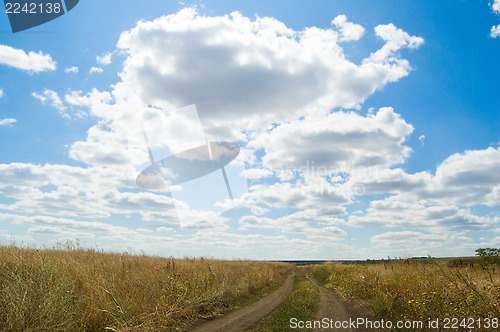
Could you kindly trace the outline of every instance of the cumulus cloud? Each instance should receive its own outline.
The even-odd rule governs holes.
[[[77,73],[79,72],[79,68],[75,66],[72,67],[66,68],[64,69],[65,73]]]
[[[351,22],[348,22],[346,15],[339,15],[332,21],[332,25],[333,25],[339,30],[340,36],[339,41],[354,41],[358,40],[364,35],[365,29],[361,25],[355,24]]]
[[[51,106],[55,108],[61,113],[63,114],[64,112],[67,108],[59,96],[57,92],[47,89],[46,89],[40,94],[34,91],[32,94],[33,97],[39,100],[44,104],[48,103]]]
[[[347,223],[351,226],[360,227],[390,227],[413,228],[420,228],[434,231],[435,232],[456,232],[492,229],[494,223],[499,221],[498,218],[476,216],[469,211],[452,205],[426,205],[419,201],[407,198],[403,195],[397,195],[380,200],[376,200],[371,202],[364,215],[350,215]]]
[[[246,178],[250,180],[265,178],[272,176],[273,174],[274,173],[269,170],[265,169],[251,168],[253,169],[247,169],[243,171],[241,175]]]
[[[499,25],[491,27],[490,36],[493,38],[499,37],[500,35],[500,25]],[[494,1],[491,5],[491,6],[493,10],[496,14],[500,14],[500,0],[494,0]]]
[[[0,126],[5,126],[15,124],[13,123],[17,122],[17,120],[13,118],[8,118],[0,120]]]
[[[437,167],[434,176],[429,172],[423,172],[409,174],[400,168],[380,170],[371,173],[363,172],[357,172],[353,173],[350,180],[356,185],[365,188],[367,194],[399,193],[427,204],[454,204],[460,206],[473,206],[477,205],[496,206],[500,205],[500,148],[489,147],[483,150],[470,150],[463,153],[456,153],[448,157]]]
[[[500,205],[500,148],[490,147],[484,150],[470,150],[463,153],[456,153],[447,158],[437,167],[435,176],[425,189],[417,192],[420,197],[427,202],[432,203],[440,203],[446,200],[455,204],[467,206],[479,205],[496,206]]]
[[[498,26],[494,26],[491,28],[490,35],[493,38],[495,38],[500,36],[500,25],[496,25]]]
[[[117,47],[128,56],[121,74],[122,82],[116,85],[115,94],[123,97],[137,94],[141,101],[169,110],[196,103],[201,118],[211,135],[221,135],[237,137],[240,130],[260,130],[272,122],[283,122],[300,117],[306,113],[327,113],[334,107],[356,107],[376,90],[407,75],[411,69],[407,61],[401,60],[395,52],[405,47],[416,47],[421,44],[422,38],[412,37],[394,26],[396,36],[380,33],[381,26],[375,28],[377,34],[383,35],[387,43],[377,55],[366,59],[360,67],[348,61],[338,43],[338,33],[332,29],[321,29],[313,27],[296,32],[274,18],[258,18],[253,21],[236,12],[222,17],[204,17],[197,14],[195,9],[187,8],[178,13],[147,22],[139,22],[136,27],[122,34]],[[231,121],[231,129],[226,125]]]
[[[404,48],[415,49],[419,47],[424,43],[424,39],[420,37],[411,36],[403,30],[396,27],[391,22],[391,24],[375,26],[375,34],[385,41],[385,45],[379,50],[371,54],[369,58],[363,60],[364,63],[385,64],[391,64],[395,66],[394,70],[388,75],[388,79],[391,79],[391,75],[396,75],[392,79],[396,80],[407,72],[410,68],[409,64],[407,60],[395,57],[398,51]]]
[[[425,135],[421,135],[419,138],[419,142],[420,141],[422,145],[424,145],[425,139],[426,138]]]
[[[408,135],[413,131],[413,126],[407,123],[391,108],[382,108],[375,114],[370,114],[363,116],[353,112],[337,112],[316,117],[309,117],[304,120],[282,125],[269,132],[262,134],[249,144],[250,147],[264,150],[266,154],[262,158],[263,165],[274,170],[301,170],[305,173],[313,172],[325,174],[348,172],[354,168],[365,167],[389,167],[395,164],[402,163],[410,155],[411,149],[403,144]]]
[[[103,71],[103,69],[99,67],[96,67],[92,66],[89,71],[90,74],[97,73],[102,73]]]
[[[106,129],[102,124],[96,125],[86,141],[75,143],[73,148],[78,150],[79,160],[106,160],[109,155],[119,153],[116,149],[122,143],[120,137],[126,136],[140,123],[159,110],[163,111],[168,116],[177,108],[195,103],[206,134],[212,140],[251,140],[254,132],[260,132],[272,122],[282,123],[295,120],[304,115],[327,115],[334,107],[355,107],[378,88],[407,75],[410,69],[408,62],[401,66],[396,51],[406,46],[390,47],[385,64],[381,62],[381,55],[375,63],[369,59],[359,66],[347,61],[337,39],[335,30],[311,28],[295,32],[274,18],[258,18],[253,21],[237,13],[219,17],[204,17],[197,14],[195,9],[187,8],[178,13],[162,17],[153,21],[139,22],[136,27],[122,34],[117,46],[127,57],[120,75],[121,81],[115,84],[112,93],[114,103],[95,105],[88,111],[106,120]],[[183,135],[173,145],[182,145]],[[174,128],[179,126],[173,122],[165,125]],[[411,37],[407,35],[403,37],[413,41],[416,37]],[[412,47],[416,47],[417,42],[408,42]],[[87,159],[84,151],[93,155]]]
[[[56,69],[56,62],[52,59],[50,55],[42,53],[41,51],[37,53],[31,51],[27,54],[24,50],[16,49],[6,45],[0,45],[0,65],[5,65],[30,72],[31,73],[37,73],[47,71],[52,71]]]
[[[444,256],[450,256],[469,255],[477,246],[471,238],[458,233],[446,233],[436,234],[412,231],[393,232],[387,232],[373,236],[370,240],[371,243],[380,257],[384,257],[382,253],[386,252],[398,257],[419,257],[431,255],[436,252],[440,252]]]
[[[1,99],[4,95],[4,91],[1,87],[0,89],[0,97]]]
[[[107,65],[111,64],[111,59],[113,55],[113,53],[106,53],[101,56],[97,56],[96,58],[97,62],[103,65]]]
[[[496,13],[500,13],[500,0],[494,0],[492,4],[492,8]]]
[[[135,169],[119,168],[84,168],[59,165],[0,164],[0,195],[13,199],[14,203],[7,205],[2,205],[2,209],[25,214],[42,213],[50,216],[93,218],[105,218],[115,215],[122,215],[139,214],[143,220],[156,221],[167,224],[179,226],[179,218],[191,220],[191,224],[186,227],[212,228],[225,229],[226,218],[215,212],[190,209],[188,205],[182,202],[175,202],[168,195],[148,192],[130,192],[123,189],[131,188],[135,189]]]

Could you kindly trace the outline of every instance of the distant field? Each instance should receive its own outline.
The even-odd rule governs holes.
[[[278,288],[293,268],[292,264],[274,262],[226,261],[207,259],[175,259],[102,253],[90,250],[34,250],[0,246],[0,331],[163,331],[173,331],[182,329],[192,324],[198,319],[225,311],[232,307],[250,302]]]
[[[403,320],[415,320],[426,321],[438,318],[458,319],[459,330],[495,331],[500,329],[498,324],[500,316],[500,265],[484,267],[473,257],[461,257],[463,258],[418,259],[358,262],[329,262],[312,267],[314,277],[334,289],[346,299],[357,299],[365,301],[368,308],[374,313],[376,318],[394,321]],[[496,323],[490,329],[478,328],[477,321]],[[476,320],[471,326],[471,319]],[[464,319],[466,324],[461,326]]]

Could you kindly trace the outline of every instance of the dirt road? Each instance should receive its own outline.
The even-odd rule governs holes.
[[[221,317],[190,329],[190,331],[199,332],[214,332],[218,331],[231,332],[239,332],[249,328],[258,322],[263,318],[270,313],[282,302],[283,298],[291,292],[295,275],[295,272],[287,277],[284,283],[276,292],[261,299],[247,307],[234,310]]]
[[[316,285],[320,293],[321,301],[321,306],[316,317],[319,320],[326,318],[335,322],[346,322],[355,321],[359,318],[371,319],[367,311],[359,307],[359,303],[341,301],[337,294],[331,289],[327,288],[317,281],[310,275],[306,276],[312,283]],[[322,328],[315,330],[317,331],[378,331],[375,329],[358,328],[356,329],[349,328]]]

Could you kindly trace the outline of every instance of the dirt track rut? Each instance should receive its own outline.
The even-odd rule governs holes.
[[[321,306],[316,316],[317,319],[321,321],[324,317],[338,322],[348,322],[351,320],[356,320],[359,318],[363,318],[370,319],[370,315],[364,310],[359,307],[359,304],[352,302],[345,302],[341,301],[337,294],[331,289],[327,288],[317,281],[310,275],[306,277],[319,289],[321,300]],[[356,328],[358,329],[346,328],[331,329],[321,328],[315,331],[377,331],[376,329]]]
[[[234,310],[221,317],[195,327],[189,331],[200,332],[214,332],[218,331],[229,332],[239,332],[249,328],[259,322],[263,318],[274,310],[283,300],[283,298],[291,292],[295,275],[296,273],[289,275],[282,286],[275,292],[261,299],[247,307]]]

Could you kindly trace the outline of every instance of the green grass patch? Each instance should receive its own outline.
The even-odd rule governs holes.
[[[277,309],[258,324],[255,328],[248,330],[249,332],[290,331],[297,331],[297,329],[290,328],[290,318],[296,318],[300,321],[310,321],[315,319],[315,316],[320,306],[320,296],[316,286],[311,283],[306,277],[306,272],[305,268],[299,268],[299,271],[295,277],[293,289],[290,295],[279,305]],[[305,329],[299,331],[310,331]]]

